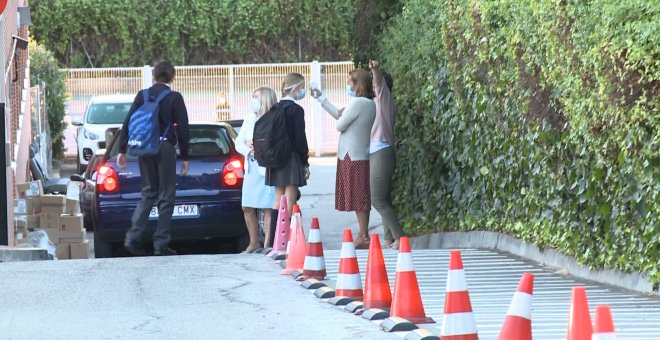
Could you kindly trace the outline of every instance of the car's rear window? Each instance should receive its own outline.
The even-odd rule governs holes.
[[[231,148],[227,131],[224,127],[211,125],[190,125],[190,146],[189,155],[191,158],[210,157],[222,156],[230,153]],[[114,142],[112,148],[110,157],[116,156],[119,152],[119,143]],[[178,144],[176,148],[178,156],[180,153]]]
[[[88,110],[86,118],[86,123],[93,124],[122,124],[131,107],[132,103],[94,103],[96,104],[91,104]]]

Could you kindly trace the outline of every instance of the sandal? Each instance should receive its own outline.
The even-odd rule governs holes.
[[[370,240],[368,236],[364,235],[358,235],[354,241],[354,245],[356,249],[367,249],[369,248]]]
[[[399,250],[399,240],[397,239],[388,246],[389,248],[390,249],[395,250]]]

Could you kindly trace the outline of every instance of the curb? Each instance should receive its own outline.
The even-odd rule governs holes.
[[[46,249],[34,248],[22,248],[8,247],[2,246],[4,247],[0,247],[0,262],[7,262],[30,261],[50,260],[53,259],[49,255]]]
[[[660,294],[660,289],[651,282],[647,275],[636,273],[628,273],[618,270],[607,269],[597,270],[580,264],[573,258],[560,253],[552,249],[540,249],[535,245],[510,236],[496,232],[484,231],[473,231],[469,232],[444,232],[425,235],[411,238],[411,242],[414,249],[461,248],[475,248],[497,250],[509,253],[520,257],[538,262],[539,264],[557,268],[556,274],[570,275],[588,280],[649,294]]]

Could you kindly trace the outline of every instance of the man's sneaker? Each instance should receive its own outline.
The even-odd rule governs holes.
[[[143,256],[147,255],[147,254],[143,247],[139,244],[135,243],[125,242],[124,245],[127,251],[133,255],[138,256]]]
[[[168,247],[164,247],[166,248],[156,248],[154,251],[154,255],[159,256],[168,256],[177,255],[177,252],[170,248]]]

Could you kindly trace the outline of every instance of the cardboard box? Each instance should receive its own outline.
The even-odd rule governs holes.
[[[23,199],[14,199],[14,215],[33,215],[40,212],[39,202],[37,199],[29,198]]]
[[[14,220],[15,222],[15,226],[16,230],[22,229],[29,230],[33,230],[39,228],[39,216],[37,215],[25,215],[21,216],[16,216]]]
[[[60,213],[44,211],[43,211],[38,215],[39,217],[39,227],[42,228],[58,228],[59,230],[59,221]]]
[[[83,242],[86,238],[87,237],[85,229],[82,229],[81,233],[77,234],[76,235],[72,237],[72,234],[64,234],[64,237],[61,230],[60,231],[60,237],[59,242],[62,243],[79,243]]]
[[[59,242],[59,228],[42,228],[47,234],[50,242],[57,245]]]
[[[63,244],[61,244],[57,245],[56,252],[56,257],[60,260],[65,259],[69,259],[71,258],[70,245],[67,243]]]
[[[64,212],[69,215],[77,215],[81,213],[80,205],[80,201],[78,199],[74,199],[67,197],[66,200],[65,206],[65,210]]]
[[[26,227],[28,230],[32,230],[36,229],[40,227],[40,216],[38,215],[27,215],[29,216],[25,216],[25,221]]]
[[[18,198],[36,197],[40,196],[44,193],[42,181],[38,180],[39,181],[34,181],[30,182],[17,184]]]
[[[29,232],[27,229],[24,229],[20,230],[16,230],[14,236],[16,243],[26,243],[29,237]]]
[[[89,257],[89,244],[87,240],[83,241],[85,242],[79,243],[74,243],[70,244],[70,251],[71,259],[88,259]]]
[[[59,216],[60,239],[73,239],[82,241],[85,236],[83,225],[83,218],[82,214],[71,216],[63,214]]]
[[[63,195],[43,195],[38,198],[40,207],[43,209],[61,209],[63,213],[66,202],[66,197]]]

